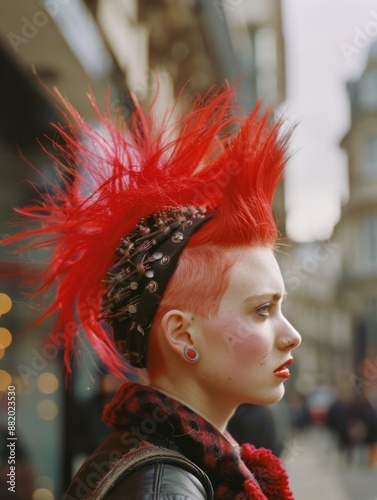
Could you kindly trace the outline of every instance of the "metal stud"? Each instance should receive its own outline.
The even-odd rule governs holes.
[[[145,332],[143,328],[139,323],[137,326],[137,331],[140,333],[144,336],[145,334]]]
[[[156,253],[152,254],[152,257],[156,260],[158,260],[162,258],[163,257],[163,253],[161,252],[154,252]]]
[[[156,281],[152,280],[148,283],[147,288],[149,292],[154,293],[158,290],[158,283]]]
[[[179,232],[177,232],[173,234],[172,239],[171,237],[172,242],[176,243],[180,243],[183,239],[183,233]]]
[[[166,255],[165,255],[161,258],[160,262],[161,266],[167,266],[169,264],[170,260],[170,256]]]

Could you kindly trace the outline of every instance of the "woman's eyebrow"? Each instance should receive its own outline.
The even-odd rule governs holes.
[[[273,294],[273,301],[277,302],[281,300],[282,301],[284,301],[288,294],[288,292],[284,291],[286,292]]]
[[[245,302],[253,302],[261,300],[271,300],[275,302],[277,302],[281,299],[282,299],[286,298],[287,294],[287,292],[282,292],[284,293],[270,293],[258,294],[250,296],[248,296],[245,300]]]

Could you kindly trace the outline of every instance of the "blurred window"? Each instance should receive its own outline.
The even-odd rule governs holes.
[[[239,52],[239,57],[240,73],[245,75],[240,82],[240,94],[247,96],[248,101],[254,105],[257,99],[257,79],[255,47],[255,27],[251,25],[248,28],[248,35],[249,33],[248,43],[244,42]]]
[[[364,217],[360,226],[361,230],[361,264],[364,269],[377,269],[377,215],[371,215]]]
[[[360,98],[361,104],[364,109],[377,109],[377,70],[369,72],[363,76],[360,86]]]
[[[273,29],[257,26],[249,23],[248,28],[249,42],[244,45],[240,51],[239,56],[240,72],[244,74],[240,84],[240,89],[244,91],[245,95],[249,97],[248,102],[254,103],[259,99],[263,99],[264,102],[271,103],[276,103],[278,98],[277,63],[278,64],[277,44],[276,35]]]
[[[269,102],[277,102],[277,69],[276,36],[274,30],[269,28],[262,28],[254,31],[255,59],[257,71],[257,92],[258,98],[264,98],[268,97]]]
[[[366,174],[377,178],[377,133],[369,138],[366,144],[365,149],[365,153],[364,170]]]
[[[377,346],[377,338],[376,334],[377,328],[377,297],[373,297],[375,298],[370,299],[367,304],[366,325],[368,345],[373,346]]]

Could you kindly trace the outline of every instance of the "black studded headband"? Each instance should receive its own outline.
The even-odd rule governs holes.
[[[214,213],[207,213],[205,208],[183,207],[165,209],[143,218],[131,232],[121,240],[121,244],[116,252],[118,258],[102,282],[108,286],[103,296],[102,317],[112,326],[114,334],[114,340],[119,351],[123,353],[130,364],[136,367],[145,367],[148,339],[153,319],[162,297],[164,291],[177,266],[179,256],[192,235],[200,226],[213,217]]]

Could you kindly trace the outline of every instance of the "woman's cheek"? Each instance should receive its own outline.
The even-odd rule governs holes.
[[[269,347],[266,335],[264,335],[260,328],[253,327],[250,323],[235,315],[229,315],[221,319],[221,329],[223,333],[225,342],[232,350],[236,351],[241,356],[245,355],[250,361],[250,355],[253,358],[262,358],[268,355]]]

